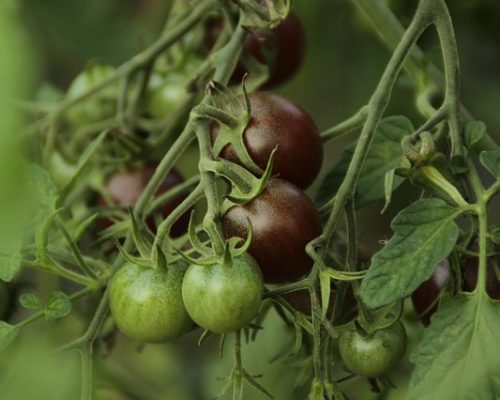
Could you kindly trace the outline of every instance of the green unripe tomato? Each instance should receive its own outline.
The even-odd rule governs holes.
[[[182,286],[182,294],[185,306],[193,321],[203,328],[216,333],[229,333],[240,329],[252,321],[257,315],[263,292],[263,281],[259,266],[253,258],[247,254],[234,257],[231,265],[224,265],[217,263],[207,266],[192,264],[186,273]]]
[[[111,84],[80,103],[70,108],[66,114],[68,123],[76,127],[80,127],[89,124],[96,123],[114,116],[116,112],[116,100],[118,93],[118,84]],[[65,96],[69,99],[75,98],[81,95],[96,84],[107,78],[115,71],[114,67],[102,65],[95,63],[89,66],[73,80]]]
[[[165,118],[169,116],[185,103],[189,97],[187,89],[187,85],[189,81],[194,75],[201,62],[196,58],[173,70],[164,72],[157,71],[152,74],[148,86],[146,94],[146,110],[149,115],[154,118]]]
[[[168,270],[160,268],[147,268],[128,263],[116,273],[111,282],[109,295],[111,312],[120,331],[132,338],[145,342],[163,342],[175,339],[190,330],[193,324],[187,313],[182,300],[181,290],[186,264],[178,263],[168,266]]]
[[[391,326],[377,331],[370,335],[359,332],[356,326],[341,333],[339,339],[339,349],[341,357],[347,369],[361,376],[370,377],[376,377],[384,374],[394,367],[403,356],[406,350],[406,331],[402,323],[398,322]]]

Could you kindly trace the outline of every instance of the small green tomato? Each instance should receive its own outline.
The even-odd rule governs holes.
[[[402,323],[398,322],[391,326],[377,331],[370,335],[363,334],[354,326],[346,331],[342,332],[339,338],[339,349],[341,357],[347,369],[361,376],[370,377],[376,377],[387,373],[404,355],[406,348],[406,331]]]
[[[252,321],[257,315],[263,292],[263,281],[259,266],[251,256],[245,253],[243,255],[235,256],[229,266],[221,263],[216,263],[207,266],[195,264],[191,264],[184,278],[182,292],[184,303],[189,314],[196,323],[203,328],[216,333],[229,333],[240,329]]]
[[[118,327],[125,335],[143,342],[163,342],[175,339],[189,331],[193,324],[184,306],[181,293],[182,281],[185,271],[186,264],[180,263],[169,265],[167,269],[159,267],[155,268],[147,268],[129,263],[120,269],[114,276],[110,285],[110,306],[112,314]]]
[[[114,116],[116,112],[116,100],[118,93],[118,84],[112,84],[96,93],[91,97],[82,101],[68,110],[66,114],[67,121],[74,127],[80,127],[105,120]],[[67,92],[66,96],[69,100],[75,98],[83,94],[92,87],[107,78],[115,71],[114,67],[94,63],[89,66],[73,80]]]

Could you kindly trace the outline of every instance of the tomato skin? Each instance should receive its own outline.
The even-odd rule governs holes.
[[[289,100],[274,94],[258,92],[250,94],[251,110],[251,118],[243,134],[244,143],[251,159],[264,171],[272,151],[277,147],[273,168],[273,175],[291,182],[303,189],[309,187],[319,174],[323,159],[323,147],[322,140],[317,127],[307,112]],[[221,157],[238,164],[243,165],[237,156],[232,145],[227,145],[222,150]],[[219,125],[214,125],[212,131],[212,141],[217,135]]]
[[[123,171],[117,173],[110,177],[106,185],[109,194],[112,200],[119,206],[127,207],[135,204],[157,168],[152,165],[147,165],[139,169]],[[158,195],[165,192],[179,184],[185,181],[177,170],[171,170],[165,179],[161,184],[156,194]],[[173,226],[171,232],[171,237],[178,237],[187,232],[189,221],[189,213],[185,213]],[[184,194],[176,197],[166,202],[159,210],[164,219],[188,196]],[[153,218],[148,218],[147,222],[151,230],[155,233],[156,229]],[[106,225],[109,226],[109,221]]]
[[[446,258],[438,264],[431,278],[421,284],[413,293],[411,297],[414,308],[422,323],[425,327],[429,325],[431,316],[436,312],[438,307],[437,302],[438,297],[448,284],[451,278],[451,270],[449,262]]]
[[[301,65],[304,58],[305,48],[305,34],[303,26],[296,14],[292,12],[279,25],[268,32],[260,30],[255,30],[249,33],[246,38],[244,44],[244,51],[250,54],[261,63],[269,65],[272,60],[270,75],[263,87],[268,88],[275,87],[288,81],[297,71]],[[230,80],[234,83],[241,83],[244,75],[248,72],[243,64],[239,62]],[[267,56],[267,53],[272,53],[271,57]]]
[[[116,273],[111,282],[109,295],[111,312],[120,331],[132,338],[144,342],[156,343],[174,340],[190,330],[193,324],[184,306],[181,293],[182,281],[187,265],[182,263],[170,264],[167,271],[159,268],[146,268],[128,263]]]
[[[245,205],[233,206],[224,216],[222,222],[223,229],[226,239],[235,236],[244,238],[248,235],[248,219],[253,229],[253,239],[248,252],[255,258],[261,269],[266,283],[281,283],[294,281],[309,273],[314,261],[308,256],[305,250],[305,245],[321,234],[322,230],[320,218],[313,203],[304,192],[289,182],[271,177],[265,190],[257,197]]]
[[[182,296],[187,310],[193,321],[203,328],[216,333],[229,333],[240,329],[248,324],[256,317],[261,302],[263,291],[263,285],[262,276],[258,264],[251,256],[245,254],[233,259],[232,265],[226,266],[219,263],[208,266],[191,264],[186,273],[182,286]]]
[[[406,344],[407,340],[406,331],[402,323],[398,321],[394,325],[377,331],[371,335],[362,335],[354,326],[347,330],[341,332],[339,339],[339,349],[341,357],[347,369],[361,376],[370,377],[376,377],[387,373],[403,356],[406,350]]]
[[[476,288],[478,277],[479,257],[470,256],[466,256],[462,270],[463,278],[463,286],[465,291],[472,291]],[[495,257],[490,256],[487,261],[486,287],[486,291],[490,298],[496,300],[500,300],[500,282],[497,277],[495,269]],[[470,248],[470,250],[478,252],[478,248],[477,244],[473,244]],[[496,262],[500,263],[500,256],[496,256]],[[500,247],[495,246],[495,252],[499,251]]]

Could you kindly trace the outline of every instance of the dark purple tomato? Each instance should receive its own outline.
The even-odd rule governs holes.
[[[299,19],[296,14],[292,12],[282,23],[269,31],[255,29],[248,34],[244,42],[243,51],[253,57],[261,63],[270,66],[270,75],[263,87],[270,88],[286,82],[295,74],[301,65],[304,57],[305,49],[305,34],[304,29]],[[213,47],[223,27],[223,22],[219,19],[209,19],[205,25],[206,35],[205,41],[208,49]],[[231,78],[231,83],[236,84],[241,83],[244,76],[248,71],[243,63],[239,61]]]
[[[465,291],[472,291],[476,288],[478,276],[479,257],[467,256],[464,261],[462,270],[463,278],[463,286]],[[500,263],[500,257],[498,256],[494,257],[492,256],[488,258],[487,266],[486,287],[487,294],[493,299],[496,300],[500,300],[500,282],[498,279],[495,268],[495,261]],[[473,244],[470,249],[472,251],[478,251],[478,248],[477,244]],[[494,250],[499,252],[500,248],[496,246]]]
[[[431,278],[421,284],[414,292],[411,297],[414,308],[421,321],[425,326],[429,326],[431,316],[437,311],[438,305],[438,298],[441,293],[447,286],[451,278],[451,268],[448,260],[447,259],[440,262],[437,266]]]
[[[276,27],[269,31],[255,30],[249,33],[246,38],[244,44],[244,51],[248,53],[261,63],[270,66],[270,75],[264,86],[270,88],[287,82],[297,71],[301,65],[304,58],[305,48],[305,34],[303,26],[296,14],[292,12],[285,20]],[[244,76],[247,71],[244,65],[240,62],[237,66],[231,79],[232,82],[241,82]]]
[[[322,165],[323,155],[322,141],[317,127],[307,112],[289,100],[277,95],[266,93],[252,93],[250,97],[251,107],[251,118],[243,134],[244,142],[250,157],[261,169],[265,169],[272,152],[277,146],[277,150],[273,166],[273,175],[293,183],[303,189],[308,188],[318,175]],[[236,154],[232,145],[227,145],[222,150],[221,157],[242,165]],[[212,139],[216,137],[219,127],[215,124],[212,133]]]
[[[224,233],[227,238],[235,236],[245,238],[248,232],[248,219],[253,229],[253,238],[249,252],[256,260],[262,270],[265,283],[280,283],[294,281],[309,273],[314,262],[306,253],[305,246],[312,240],[320,235],[322,231],[320,218],[311,200],[307,195],[294,185],[281,179],[271,178],[265,190],[256,198],[244,205],[232,207],[224,216],[222,221]]]
[[[106,186],[110,197],[118,206],[131,206],[135,204],[154,173],[156,167],[152,165],[148,165],[138,169],[119,172],[113,175],[108,181]],[[181,184],[184,180],[177,170],[172,170],[167,176],[160,186],[156,194],[158,195],[165,192],[179,184]],[[172,237],[178,237],[186,232],[189,222],[189,213],[185,213],[173,226],[171,232]],[[183,201],[186,195],[180,195],[164,203],[160,210],[162,217],[165,218]],[[156,231],[156,227],[153,218],[147,218],[148,225],[152,231]]]

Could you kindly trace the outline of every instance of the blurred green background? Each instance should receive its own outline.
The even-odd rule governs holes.
[[[70,82],[92,58],[105,64],[118,65],[149,44],[161,31],[168,5],[166,0],[1,0],[0,5],[0,101],[10,98],[27,99],[65,90]],[[305,107],[313,116],[321,129],[326,129],[351,115],[370,98],[390,54],[376,37],[365,18],[359,15],[350,0],[296,1],[296,9],[307,31],[307,56],[302,68],[293,80],[277,90]],[[114,350],[107,361],[97,363],[97,393],[100,400],[136,399],[203,400],[213,398],[224,383],[217,379],[228,375],[232,362],[230,342],[226,344],[226,354],[223,360],[218,359],[217,339],[212,336],[202,348],[197,346],[198,331],[178,342],[162,346],[147,346],[138,352],[137,345],[119,336]],[[486,122],[493,137],[499,138],[500,120],[498,113],[500,90],[500,4],[497,0],[449,1],[456,27],[462,70],[463,101],[475,117]],[[78,399],[78,366],[76,354],[56,362],[43,364],[43,375],[29,357],[30,351],[45,343],[53,345],[77,336],[84,325],[77,315],[47,327],[43,321],[34,325],[22,343],[23,352],[17,349],[0,360],[0,371],[5,371],[6,365],[21,365],[20,373],[10,381],[30,379],[31,391],[20,395],[15,384],[0,395],[2,399]],[[264,375],[260,382],[280,400],[304,399],[306,395],[294,387],[308,360],[289,359],[286,352],[293,344],[293,332],[271,312],[257,341],[246,346],[243,353],[244,363],[249,372]],[[8,104],[0,103],[0,205],[8,204],[12,177],[12,139],[22,122]],[[374,251],[390,234],[388,226],[399,204],[407,202],[405,190],[400,190],[393,205],[383,217],[378,214],[382,205],[376,204],[361,211],[360,223],[365,247]],[[355,379],[342,384],[351,399],[401,398],[410,365],[406,364],[390,375],[399,388],[382,397],[371,393],[367,382]],[[394,92],[388,114],[405,114],[416,124],[421,122],[414,108],[414,91],[408,77],[402,75]],[[408,23],[417,2],[413,0],[393,0],[389,3],[404,24]],[[333,165],[347,140],[327,144],[324,173]],[[422,38],[421,43],[431,59],[439,61],[436,37],[431,33]],[[412,336],[420,336],[421,330],[410,318],[407,325]],[[262,399],[262,395],[249,388],[244,399]],[[25,368],[27,354],[30,361],[34,374]],[[272,362],[275,357],[284,352],[284,356]]]

